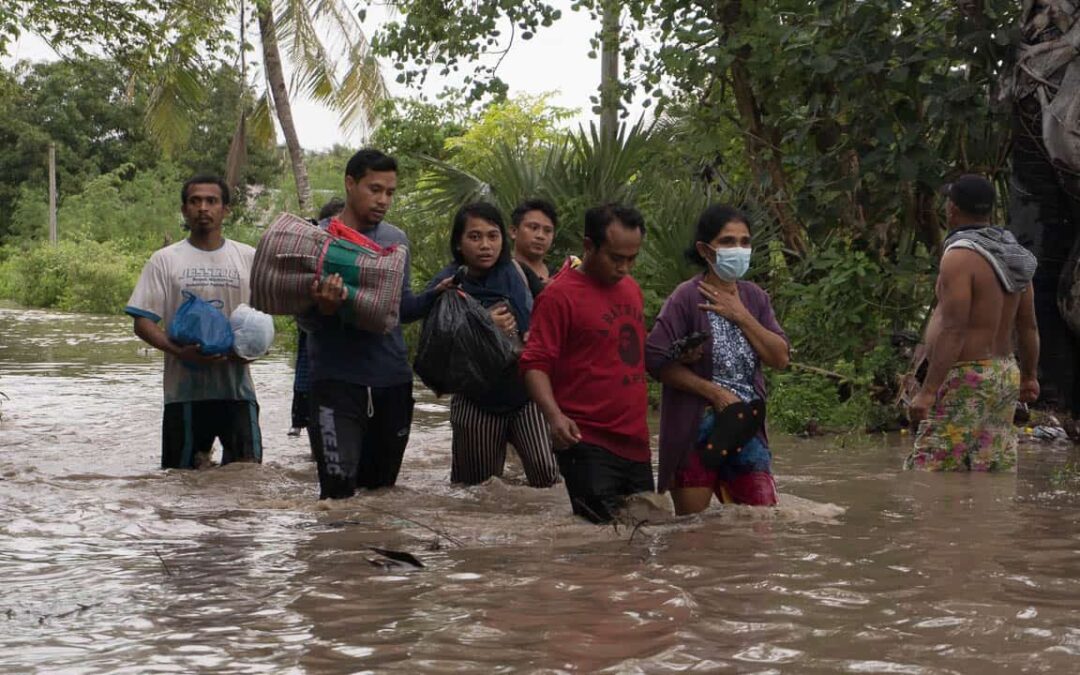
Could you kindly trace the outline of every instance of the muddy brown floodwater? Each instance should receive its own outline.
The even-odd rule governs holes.
[[[783,498],[777,510],[714,507],[701,516],[646,524],[636,530],[593,527],[573,519],[562,487],[537,491],[524,486],[520,468],[511,465],[504,478],[470,488],[450,485],[447,405],[423,392],[398,488],[337,503],[318,503],[306,441],[287,437],[292,367],[284,354],[253,366],[261,406],[266,463],[187,472],[158,470],[161,360],[133,337],[126,319],[0,309],[0,390],[7,394],[0,426],[0,672],[520,672],[860,672],[909,673],[1080,672],[1080,501],[1059,487],[1078,463],[1071,447],[1024,446],[1018,476],[903,474],[904,437],[775,439],[775,468]],[[412,552],[425,567],[384,567],[371,546]]]

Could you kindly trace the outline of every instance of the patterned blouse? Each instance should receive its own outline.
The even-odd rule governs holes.
[[[713,362],[712,375],[713,382],[733,392],[745,403],[759,398],[754,388],[754,375],[759,362],[759,357],[741,329],[736,324],[713,312],[709,312],[708,317],[712,335],[712,358]]]

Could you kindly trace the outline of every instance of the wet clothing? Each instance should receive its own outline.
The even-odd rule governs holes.
[[[716,339],[712,326],[714,313],[703,311],[699,306],[702,300],[698,285],[705,275],[698,275],[678,286],[665,302],[648,337],[645,352],[648,371],[656,378],[661,369],[673,361],[671,344],[695,332],[705,332],[714,338],[705,342],[702,359],[688,367],[700,377],[712,380],[717,372]],[[658,475],[658,490],[663,492],[673,487],[694,486],[678,484],[674,477],[686,461],[686,457],[697,445],[697,435],[709,402],[695,394],[665,385],[662,390],[659,446],[660,464]],[[787,340],[786,336],[777,321],[767,293],[753,282],[737,281],[737,289],[741,302],[762,326]],[[759,359],[755,356],[755,363],[749,383],[753,391],[753,399],[766,400],[765,382]],[[725,356],[719,360],[731,359],[734,374],[738,360],[743,360],[738,367],[740,382],[745,383],[747,358],[744,351],[741,357]],[[768,439],[764,425],[757,438],[767,447]],[[740,385],[734,391],[745,390],[745,386]],[[729,340],[725,344],[736,344]]]
[[[222,311],[227,317],[240,303],[250,303],[250,271],[255,252],[252,246],[226,239],[217,250],[207,251],[197,248],[186,239],[155,252],[143,269],[135,288],[125,308],[125,313],[135,318],[144,317],[160,324],[166,331],[183,300],[182,293],[188,291],[207,301],[220,301]],[[201,367],[193,367],[184,363],[178,357],[165,353],[164,358],[164,403],[210,400],[234,400],[255,401],[256,397],[248,365],[235,361]]]
[[[309,417],[310,365],[306,347],[307,335],[303,330],[298,330],[297,352],[294,371],[293,395],[291,409],[291,429],[301,429],[307,427]]]
[[[758,467],[758,470],[742,471],[737,463],[720,469],[710,469],[703,464],[699,452],[695,449],[686,454],[673,479],[672,488],[710,488],[721,503],[761,506],[772,506],[778,503],[774,479],[771,473],[771,453],[759,438],[755,438],[745,446],[740,454],[745,467]]]
[[[478,484],[494,476],[501,476],[505,465],[507,442],[513,444],[521,460],[529,485],[535,487],[551,487],[558,479],[557,463],[553,454],[547,425],[538,406],[531,402],[508,414],[495,414],[489,413],[465,396],[456,395],[451,398],[450,417],[452,432],[452,458],[451,481],[455,483]]]
[[[374,489],[393,486],[396,482],[409,437],[414,405],[411,383],[388,387],[362,387],[335,380],[318,380],[313,383],[310,393],[311,410],[308,431],[317,464],[321,499],[336,499],[352,497],[359,488]]]
[[[642,292],[634,280],[627,276],[613,286],[603,285],[577,270],[567,270],[552,281],[536,300],[529,340],[519,362],[520,371],[539,370],[549,375],[555,399],[563,413],[577,423],[584,443],[605,449],[627,460],[648,465],[650,461],[649,433],[647,422],[647,388],[643,352],[644,325]]]
[[[771,470],[771,452],[761,438],[756,438],[742,447],[738,452],[727,457],[727,461],[717,469],[708,469],[702,462],[699,451],[707,442],[713,431],[714,416],[712,408],[707,408],[700,426],[695,448],[685,455],[674,478],[672,487],[710,487],[721,502],[761,506],[772,506],[778,502]],[[708,316],[712,337],[712,381],[736,394],[744,403],[759,400],[754,384],[754,377],[760,366],[760,359],[742,330],[731,321],[710,311]]]
[[[237,461],[262,462],[262,444],[258,418],[259,408],[255,401],[233,400],[203,400],[171,403],[165,403],[162,426],[162,449],[161,462],[162,468],[175,468],[190,469],[197,468],[200,455],[210,455],[215,437],[220,439],[223,448],[221,465]]]
[[[360,330],[336,316],[323,316],[314,310],[296,320],[308,334],[306,342],[311,378],[309,433],[318,467],[320,498],[342,498],[352,496],[357,488],[391,487],[396,481],[409,435],[414,403],[412,396],[412,372],[400,324],[387,334]],[[403,324],[423,317],[434,302],[435,293],[430,291],[415,295],[411,292],[408,261],[403,281],[400,315]],[[404,232],[388,223],[383,222],[362,233],[381,246],[409,246]],[[328,218],[318,225],[325,229],[331,224]]]
[[[560,472],[564,479],[574,514],[595,523],[609,522],[623,505],[626,497],[641,492],[653,492],[654,484],[651,464],[627,459],[607,449],[584,442],[556,452]]]
[[[713,431],[714,412],[709,407],[699,428],[697,443],[691,451],[685,454],[672,480],[671,488],[711,488],[720,502],[756,506],[772,506],[779,503],[771,470],[772,455],[770,450],[760,437],[753,438],[734,453],[729,453],[721,466],[709,468],[702,460],[701,451]]]
[[[1019,393],[1020,374],[1015,360],[1010,357],[973,361],[959,362],[950,369],[926,420],[919,424],[913,451],[905,461],[905,468],[938,471],[993,471],[1014,469],[1016,461],[1018,438],[1012,422]]]
[[[459,394],[452,397],[450,411],[452,431],[452,457],[451,482],[477,485],[493,476],[501,476],[504,469],[507,443],[513,443],[521,459],[529,484],[534,487],[548,487],[557,482],[558,474],[547,427],[539,408],[529,400],[521,374],[514,367],[496,384],[481,395],[467,396]],[[521,268],[514,262],[506,260],[500,262],[483,277],[460,276],[459,288],[475,299],[486,309],[500,303],[507,304],[514,317],[520,335],[529,330],[533,299],[527,288]],[[429,284],[429,289],[458,272],[460,266],[452,263],[438,273]]]

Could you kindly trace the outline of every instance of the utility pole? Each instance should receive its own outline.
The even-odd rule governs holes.
[[[622,6],[618,0],[604,0],[601,4],[601,75],[600,98],[600,137],[613,138],[617,135],[620,92],[619,73],[619,50],[621,41],[620,28],[620,17]]]
[[[49,148],[49,239],[51,244],[56,245],[58,240],[57,225],[56,190],[56,152],[55,143],[50,142]]]

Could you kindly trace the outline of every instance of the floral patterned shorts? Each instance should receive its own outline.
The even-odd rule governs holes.
[[[934,471],[1000,471],[1013,469],[1016,462],[1018,436],[1012,424],[1019,390],[1020,376],[1015,360],[1010,357],[957,363],[949,372],[926,419],[920,423],[912,452],[905,461],[905,469],[920,469]]]

